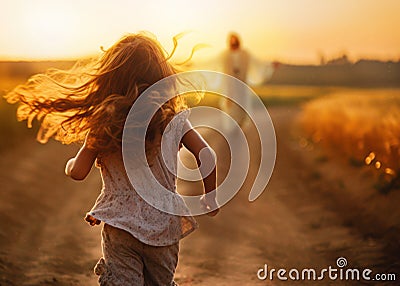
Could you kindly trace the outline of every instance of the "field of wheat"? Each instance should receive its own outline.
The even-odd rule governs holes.
[[[369,166],[375,170],[379,177],[381,188],[387,190],[398,186],[400,174],[400,89],[349,89],[339,91],[311,101],[304,105],[300,120],[301,126],[309,139],[347,157],[351,162],[363,164]]]

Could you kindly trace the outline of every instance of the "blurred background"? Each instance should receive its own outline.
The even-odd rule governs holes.
[[[185,32],[172,59],[176,63],[188,58],[194,45],[201,44],[208,47],[196,51],[192,59],[194,65],[216,58],[227,49],[227,35],[233,31],[240,35],[243,48],[262,63],[273,65],[274,73],[252,86],[269,111],[277,134],[278,151],[275,171],[265,193],[251,205],[246,200],[257,167],[258,148],[254,147],[249,175],[239,195],[227,205],[215,219],[199,217],[200,229],[183,242],[176,280],[182,285],[274,285],[280,281],[258,281],[256,271],[266,263],[272,267],[314,267],[318,269],[334,264],[337,258],[344,255],[353,267],[374,269],[374,273],[395,273],[399,270],[400,213],[398,207],[400,188],[400,47],[400,2],[395,0],[314,1],[310,0],[184,1],[108,1],[98,0],[74,1],[13,1],[2,0],[0,15],[0,96],[4,95],[33,75],[51,68],[68,69],[79,59],[99,55],[126,33],[148,30],[156,36],[168,54],[173,48],[173,36]],[[91,270],[100,255],[99,228],[91,229],[84,224],[82,218],[100,191],[99,175],[95,172],[83,183],[77,184],[63,177],[63,165],[79,146],[65,146],[53,141],[44,146],[35,141],[35,128],[27,130],[25,122],[17,122],[15,112],[17,107],[0,98],[0,197],[0,285],[97,285]],[[229,149],[223,139],[210,131],[205,136],[220,155],[219,170],[222,175],[229,166]],[[207,95],[200,104],[217,106],[217,99]],[[245,130],[248,140],[258,140],[252,125]],[[360,282],[336,281],[334,285],[360,285]],[[319,281],[317,285],[333,285],[331,281]],[[378,285],[398,285],[391,280]],[[192,187],[181,182],[182,189]]]

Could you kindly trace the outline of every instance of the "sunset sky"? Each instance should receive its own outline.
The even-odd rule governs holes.
[[[0,60],[72,59],[98,53],[102,45],[105,49],[126,33],[147,30],[155,34],[167,50],[171,49],[173,36],[181,32],[190,31],[180,42],[178,57],[184,57],[190,53],[191,47],[198,43],[207,43],[211,47],[198,52],[196,56],[201,58],[225,48],[227,32],[236,31],[241,35],[244,47],[261,59],[270,60],[278,60],[296,63],[318,63],[320,55],[324,55],[327,59],[338,56],[345,52],[354,60],[362,57],[400,60],[400,0],[344,0],[326,1],[304,0],[263,0],[217,1],[207,0],[195,1],[179,0],[157,1],[115,0],[111,1],[95,0],[0,0]]]

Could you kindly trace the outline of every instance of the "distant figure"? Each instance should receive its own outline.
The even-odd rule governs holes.
[[[247,51],[241,48],[241,44],[239,36],[235,33],[231,33],[228,37],[228,51],[224,54],[223,65],[224,65],[223,69],[226,74],[233,76],[242,81],[246,83],[250,57]]]
[[[102,233],[102,246],[103,256],[96,265],[95,272],[99,277],[99,285],[175,285],[173,278],[178,261],[179,241],[195,229],[197,224],[193,217],[173,215],[160,210],[147,203],[133,186],[128,178],[124,165],[122,154],[122,136],[125,120],[131,107],[142,95],[144,90],[160,80],[175,74],[175,69],[167,59],[159,43],[154,39],[144,34],[129,34],[116,43],[97,60],[83,70],[80,65],[69,71],[49,72],[45,75],[36,75],[34,81],[30,81],[7,95],[8,102],[19,103],[18,116],[30,123],[36,116],[41,123],[41,130],[38,135],[43,143],[51,137],[67,143],[85,139],[83,145],[75,157],[66,162],[65,174],[75,180],[83,180],[89,173],[95,161],[100,170],[103,186],[100,194],[93,207],[87,214],[85,220],[93,226],[104,222]],[[176,175],[169,171],[177,169],[177,155],[181,144],[187,148],[200,163],[200,151],[203,159],[215,161],[213,152],[201,135],[193,129],[188,119],[189,113],[185,104],[180,98],[167,98],[155,113],[148,126],[146,138],[134,138],[145,142],[145,152],[148,161],[138,165],[135,180],[141,183],[150,192],[155,191],[150,183],[155,177],[160,185],[164,186],[163,191],[176,193]],[[210,210],[208,215],[214,215],[219,211],[213,192],[210,197],[203,196],[201,202],[204,208]],[[208,193],[216,189],[216,168],[203,177],[205,192]],[[158,199],[161,204],[170,204],[168,195]],[[159,101],[152,100],[145,107],[144,112]],[[183,198],[177,207],[186,208]],[[151,178],[143,170],[151,169]],[[161,136],[163,141],[163,152],[161,153]]]
[[[237,82],[231,79],[227,80],[221,80],[217,79],[212,83],[224,97],[220,96],[219,105],[220,109],[227,115],[228,115],[241,127],[251,120],[247,113],[251,114],[255,100],[254,95],[244,84],[247,84],[251,86],[265,84],[271,78],[273,73],[279,66],[278,62],[271,62],[259,60],[245,49],[242,46],[241,39],[237,33],[232,32],[228,34],[227,41],[227,48],[220,54],[196,63],[191,67],[195,70],[212,70],[229,75],[237,79]],[[221,116],[221,123],[224,130],[231,131],[234,125],[228,116]]]
[[[241,47],[241,42],[239,36],[235,33],[230,33],[228,36],[228,49],[224,52],[222,57],[223,71],[224,73],[232,76],[245,83],[247,83],[247,79],[250,60],[250,56],[248,52]],[[239,82],[235,83],[230,80],[226,87],[227,95],[235,100],[239,104],[236,104],[232,101],[225,98],[222,98],[220,102],[220,106],[223,111],[229,115],[242,127],[246,119],[246,111],[251,112],[251,95],[247,94],[247,91],[243,89],[242,84]],[[233,127],[231,122],[228,118],[224,117],[223,124],[224,129],[229,131]]]

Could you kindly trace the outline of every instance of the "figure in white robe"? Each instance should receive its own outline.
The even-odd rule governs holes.
[[[223,97],[219,100],[220,109],[235,120],[239,126],[243,127],[250,119],[247,114],[251,114],[251,112],[255,107],[253,103],[257,102],[254,97],[256,96],[248,88],[244,88],[243,83],[253,86],[263,84],[270,79],[277,65],[267,61],[260,61],[246,50],[242,48],[239,36],[235,33],[228,34],[228,49],[224,51],[217,57],[203,61],[191,67],[195,69],[206,69],[221,72],[237,79],[239,81],[229,80],[219,80],[223,77],[216,77],[215,81],[212,85],[221,91],[221,93],[229,97],[230,99]],[[224,130],[231,131],[234,126],[227,116],[222,116],[221,123]],[[213,79],[208,79],[209,84]]]
[[[242,48],[239,36],[232,32],[228,37],[228,50],[225,51],[222,56],[222,60],[223,72],[247,84],[259,84],[264,82],[271,77],[274,69],[272,64],[267,62],[261,62],[249,54],[246,50]],[[253,106],[252,94],[238,82],[230,80],[225,87],[229,97],[233,99],[237,104],[225,98],[220,99],[220,108],[229,115],[242,127],[247,123],[249,119],[247,114],[251,113]],[[233,127],[229,120],[223,120],[224,129],[229,130]]]

